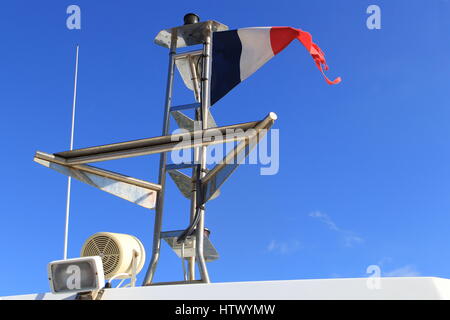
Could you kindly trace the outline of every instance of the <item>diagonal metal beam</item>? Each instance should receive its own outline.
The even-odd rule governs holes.
[[[173,170],[168,170],[168,172],[170,176],[184,197],[189,198],[187,199],[191,198],[193,186],[193,183],[192,178],[178,170],[172,169]],[[216,198],[220,195],[220,191],[218,188],[210,198],[210,200],[212,200]]]
[[[173,111],[171,113],[176,122],[180,128],[190,131],[194,131],[194,120],[187,116],[183,113],[180,111]]]
[[[183,173],[178,170],[170,170],[168,172],[170,176],[177,186],[180,191],[186,198],[190,198],[192,192],[193,184],[191,177],[190,177]]]
[[[171,113],[176,122],[180,128],[190,131],[194,131],[196,129],[195,126],[195,121],[180,111],[172,111]],[[208,121],[207,119],[208,128],[215,128],[218,126],[217,125],[210,111],[208,109]]]
[[[277,118],[276,113],[270,113],[267,117],[256,126],[253,134],[246,139],[242,141],[232,150],[226,155],[222,161],[218,164],[203,177],[201,181],[201,189],[203,201],[203,204],[214,197],[217,191],[237,168],[264,136],[271,127]]]
[[[156,184],[123,175],[113,172],[94,167],[85,165],[67,166],[64,161],[55,156],[40,152],[37,152],[34,158],[34,161],[44,166],[66,175],[111,194],[146,208],[153,209],[155,206],[157,192],[161,190],[161,186]]]
[[[207,117],[207,127],[209,128],[213,128],[217,127],[217,126],[216,122],[211,113],[209,109],[208,108]]]

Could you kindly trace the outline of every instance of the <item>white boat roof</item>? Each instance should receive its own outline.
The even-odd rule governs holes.
[[[357,278],[302,280],[265,281],[213,283],[207,284],[157,285],[143,287],[105,289],[101,300],[233,300],[347,300],[425,300],[450,299],[450,279],[431,277],[381,277],[377,285],[373,286],[374,278]],[[75,299],[74,293],[65,294],[39,293],[35,294],[1,297],[0,300],[50,300]]]

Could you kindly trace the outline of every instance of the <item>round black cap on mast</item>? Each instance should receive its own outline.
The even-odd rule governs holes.
[[[200,19],[199,16],[194,13],[189,13],[184,16],[184,25],[192,24],[197,23],[201,20]]]

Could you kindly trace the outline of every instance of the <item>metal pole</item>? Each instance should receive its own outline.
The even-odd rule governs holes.
[[[159,177],[158,184],[161,185],[161,189],[158,193],[156,203],[154,229],[153,244],[152,257],[144,280],[143,285],[148,285],[152,283],[159,258],[161,243],[161,234],[164,198],[166,175],[167,152],[163,152],[160,156],[159,173]],[[177,35],[175,31],[172,34],[170,53],[169,51],[169,63],[166,93],[163,128],[162,136],[169,134],[170,116],[170,109],[172,102],[172,94],[175,64],[174,54],[176,54],[177,42]]]
[[[197,205],[198,202],[197,197],[198,197],[197,192],[199,177],[200,177],[197,165],[200,161],[200,157],[199,154],[201,148],[197,147],[193,149],[193,155],[192,160],[195,165],[192,169],[192,191],[191,195],[190,218],[191,225],[195,218]],[[195,256],[188,258],[189,273],[189,280],[195,280],[195,261],[196,259]],[[202,129],[198,126],[201,122],[201,117],[200,110],[197,108],[195,111],[194,131]],[[194,243],[194,247],[196,247],[196,240],[197,239],[193,238]]]
[[[201,91],[197,76],[197,71],[192,56],[188,56],[195,96],[196,102],[201,102]],[[195,217],[197,204],[197,187],[198,183],[193,183],[192,185],[193,187],[191,195],[190,218],[190,223],[193,222]],[[189,281],[195,280],[195,256],[188,258]],[[195,112],[195,116],[194,131],[203,129],[197,126],[201,120],[201,115],[197,107]],[[199,147],[193,149],[193,155],[192,159],[194,164],[199,163]],[[192,169],[192,182],[198,180],[199,174],[196,165]],[[203,49],[201,52],[203,56]],[[194,246],[195,244],[195,237],[194,239]]]
[[[190,222],[191,224],[194,220],[196,211],[196,204],[197,192],[196,187],[197,189],[197,183],[193,183],[192,185],[193,187],[191,195],[190,217]],[[195,256],[188,258],[188,268],[189,280],[195,280]],[[194,179],[198,177],[196,168],[194,167],[192,170],[192,178]],[[195,164],[195,162],[197,158],[197,153],[198,147],[193,150],[194,154],[193,159]]]
[[[211,45],[212,31],[211,24],[209,24],[206,31],[207,32],[204,47],[203,67],[202,90],[201,109],[202,129],[205,130],[209,127],[207,122],[210,103],[210,75],[212,47]],[[203,247],[204,249],[204,216],[205,210],[203,205],[198,212],[200,216],[196,231],[196,253],[201,279],[206,283],[210,283],[210,280],[204,256]],[[200,172],[198,172],[199,179],[203,178],[206,174],[206,155],[207,147],[201,147],[200,162]],[[201,205],[199,197],[197,197],[197,207]]]
[[[74,91],[73,95],[72,116],[71,132],[70,145],[70,150],[73,150],[74,134],[75,115],[76,107],[77,88],[78,68],[79,45],[77,45],[76,48],[75,74],[74,79]],[[67,258],[68,240],[69,220],[70,210],[71,188],[71,177],[68,177],[67,195],[66,206],[65,226],[64,239],[64,252],[63,256],[65,261]]]

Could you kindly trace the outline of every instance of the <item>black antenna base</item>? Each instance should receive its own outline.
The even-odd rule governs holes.
[[[193,24],[198,23],[200,21],[200,17],[194,13],[187,13],[184,17],[184,25]]]

